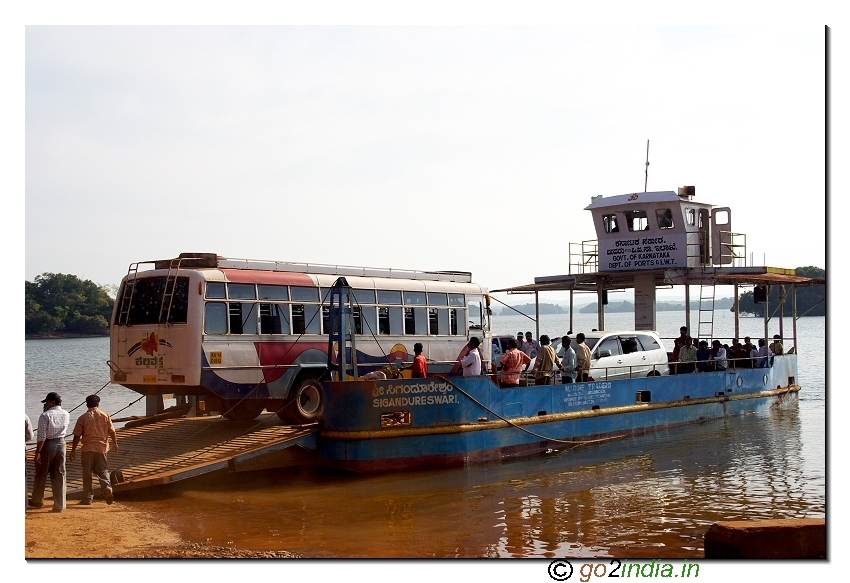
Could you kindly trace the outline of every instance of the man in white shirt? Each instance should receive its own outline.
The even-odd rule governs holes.
[[[715,364],[715,370],[721,371],[725,371],[728,365],[727,358],[727,354],[725,349],[717,339],[712,342],[713,349],[711,354]]]
[[[481,356],[479,350],[480,340],[476,337],[472,337],[468,343],[469,351],[466,356],[464,356],[461,362],[464,377],[469,376],[477,376],[481,375]]]
[[[575,382],[577,374],[577,356],[571,345],[571,340],[569,336],[564,336],[562,339],[562,345],[557,355],[561,359],[564,369],[562,373],[562,382],[566,384]]]
[[[44,412],[39,416],[35,460],[35,478],[32,495],[29,505],[34,508],[39,508],[43,506],[44,493],[48,475],[50,476],[53,501],[53,512],[62,512],[66,507],[66,489],[65,458],[66,450],[65,437],[70,420],[70,414],[61,408],[61,398],[56,392],[50,392],[42,402],[44,406]]]
[[[532,332],[528,331],[526,334],[526,339],[521,349],[532,359],[536,358],[537,355],[540,349],[540,343],[533,339]]]

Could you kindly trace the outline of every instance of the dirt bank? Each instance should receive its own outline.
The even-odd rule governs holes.
[[[97,500],[90,506],[78,505],[75,500],[69,500],[68,508],[62,513],[51,513],[49,501],[41,510],[27,510],[25,524],[25,559],[56,558],[283,558],[298,556],[287,552],[264,552],[248,551],[227,547],[213,547],[200,542],[183,541],[175,531],[152,514],[138,510],[127,504],[119,502],[109,505]]]

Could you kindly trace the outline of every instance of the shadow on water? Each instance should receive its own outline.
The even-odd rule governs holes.
[[[121,496],[160,514],[188,540],[255,550],[286,550],[313,557],[553,557],[558,556],[701,557],[703,534],[717,520],[822,517],[824,512],[822,460],[807,460],[801,450],[799,410],[795,407],[718,420],[531,458],[447,470],[363,475],[306,467],[231,474],[219,473],[146,491]]]

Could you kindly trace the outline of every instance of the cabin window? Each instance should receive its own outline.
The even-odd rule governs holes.
[[[256,299],[256,292],[254,284],[232,283],[227,283],[229,299]]]
[[[696,222],[696,214],[695,209],[691,208],[686,208],[685,213],[686,224],[689,226],[695,226]]]
[[[402,302],[402,295],[400,291],[390,290],[378,290],[378,303],[383,304],[400,305]]]
[[[605,233],[615,233],[620,231],[617,221],[617,218],[615,214],[603,215],[603,225]]]
[[[290,291],[292,300],[298,302],[319,302],[319,297],[318,288],[312,287],[291,286]]]
[[[673,215],[671,209],[667,208],[665,209],[657,209],[656,214],[657,222],[659,229],[670,229],[674,227]]]
[[[642,231],[649,230],[648,220],[646,211],[640,210],[635,211],[625,211],[625,215],[628,229],[631,232]]]
[[[226,303],[221,302],[207,302],[205,306],[205,311],[204,330],[205,334],[226,334],[228,320]]]
[[[724,226],[729,224],[729,212],[726,210],[716,210],[713,215],[715,224],[719,226]]]
[[[206,298],[222,299],[226,299],[225,282],[207,282],[206,287]]]
[[[404,305],[426,305],[426,292],[413,292],[406,291],[404,294]]]
[[[271,285],[265,285],[261,284],[257,286],[259,299],[276,300],[289,300],[289,295],[287,286]]]

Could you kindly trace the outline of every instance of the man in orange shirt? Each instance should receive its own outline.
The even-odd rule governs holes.
[[[507,352],[501,357],[502,371],[501,382],[500,384],[501,388],[512,388],[520,386],[520,380],[521,372],[531,363],[531,358],[526,354],[518,349],[517,342],[513,338],[507,341],[508,347]]]
[[[422,356],[423,346],[421,343],[414,343],[414,355],[415,355],[411,370],[411,378],[423,378],[427,377],[427,362],[424,356]]]
[[[93,472],[99,479],[100,485],[106,499],[107,504],[112,504],[114,500],[110,479],[106,455],[109,448],[109,442],[111,438],[115,452],[119,451],[116,433],[113,425],[110,416],[98,408],[100,400],[98,395],[91,395],[86,398],[88,411],[78,418],[75,428],[70,459],[74,461],[78,444],[82,441],[83,496],[79,503],[83,505],[90,505],[93,499],[92,476]]]

